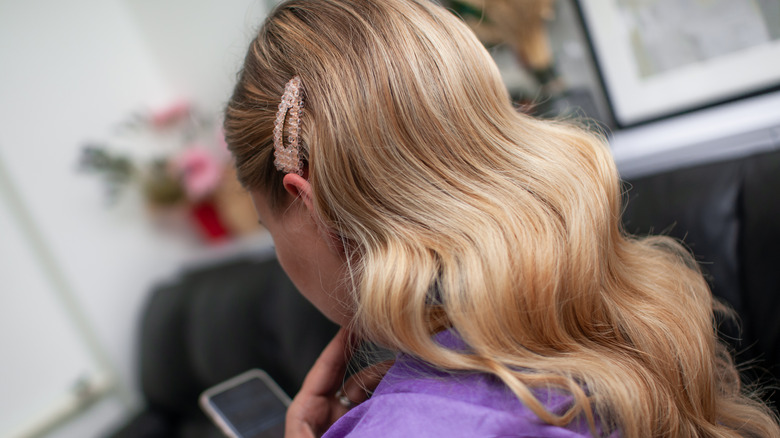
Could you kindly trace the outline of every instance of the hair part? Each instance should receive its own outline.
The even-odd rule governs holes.
[[[307,110],[301,121],[301,152],[306,162],[315,211],[324,224],[345,240],[351,267],[355,327],[369,339],[419,357],[441,368],[484,371],[498,376],[541,420],[564,426],[576,418],[586,418],[595,432],[595,417],[600,419],[603,434],[618,428],[624,436],[767,436],[780,434],[772,412],[740,390],[737,371],[715,332],[713,309],[719,309],[691,255],[670,237],[634,238],[621,229],[621,189],[618,175],[604,138],[566,123],[536,120],[515,111],[491,56],[465,25],[449,12],[425,0],[304,0],[284,2],[272,11],[250,48],[233,95],[226,109],[225,132],[243,186],[268,192],[276,205],[284,194],[282,175],[273,165],[273,124],[285,83],[297,74],[302,80]],[[532,391],[549,386],[573,394],[573,407],[561,417],[547,411]],[[443,327],[454,327],[474,351],[450,351],[436,344],[430,335]]]

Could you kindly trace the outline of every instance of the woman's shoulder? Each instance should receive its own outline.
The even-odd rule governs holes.
[[[376,390],[371,399],[356,407],[334,424],[325,436],[326,438],[375,436],[390,437],[438,436],[457,437],[496,436],[578,437],[587,435],[587,427],[564,429],[544,423],[529,409],[498,379],[488,374],[448,372],[436,369],[425,363],[407,355],[401,355]],[[570,398],[562,394],[548,393],[540,397],[550,411],[559,411],[571,402]]]
[[[499,436],[545,436],[568,437],[582,436],[574,433],[547,433],[544,429],[555,429],[550,426],[528,417],[514,415],[509,412],[429,394],[405,394],[398,393],[379,396],[358,407],[337,422],[325,436],[326,438],[347,437],[422,437],[443,436],[456,438],[460,437]]]

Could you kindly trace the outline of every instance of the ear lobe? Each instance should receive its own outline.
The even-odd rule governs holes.
[[[311,186],[307,179],[297,174],[292,173],[284,175],[283,182],[285,190],[295,199],[301,198],[310,214],[314,215]],[[331,249],[342,255],[345,254],[344,242],[339,235],[321,225],[319,230]],[[319,225],[322,224],[315,218],[315,222]]]
[[[285,189],[294,199],[301,198],[309,211],[313,212],[312,196],[310,183],[303,177],[293,173],[285,175],[283,179],[283,185]]]

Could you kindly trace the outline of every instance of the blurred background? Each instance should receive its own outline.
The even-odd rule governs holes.
[[[75,2],[0,0],[0,349],[0,437],[107,437],[155,405],[139,355],[148,335],[147,316],[162,284],[171,284],[189,273],[243,258],[267,259],[271,251],[269,237],[257,224],[250,202],[234,180],[220,128],[221,116],[249,41],[274,2],[259,0],[186,1],[182,0],[79,0]],[[716,292],[746,316],[752,307],[775,313],[780,289],[776,273],[761,281],[761,298],[744,299],[751,277],[743,267],[768,264],[772,246],[755,249],[743,239],[747,223],[763,227],[755,240],[775,243],[780,139],[780,0],[442,0],[443,4],[467,21],[496,60],[519,110],[541,117],[575,118],[607,135],[622,176],[638,188],[646,187],[647,208],[638,200],[628,231],[661,231],[673,223],[680,235],[699,238],[695,251],[708,253],[707,240],[732,240],[703,259],[714,267]],[[777,351],[780,328],[770,337],[760,336],[759,319],[746,323],[750,341],[764,349],[748,356],[773,359],[766,351]],[[753,207],[741,203],[754,198],[764,219],[738,216]],[[745,175],[771,175],[754,180],[758,196],[746,190]],[[650,213],[671,205],[682,209],[657,219]],[[721,209],[699,204],[691,213],[691,200],[709,199]],[[143,359],[160,362],[180,360],[172,354]],[[289,378],[291,391],[304,368]],[[129,431],[125,436],[154,436]],[[680,200],[681,183],[689,190]],[[766,167],[751,167],[756,159]]]

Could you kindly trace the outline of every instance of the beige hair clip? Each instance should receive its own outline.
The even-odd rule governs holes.
[[[274,126],[274,162],[277,169],[285,173],[295,173],[299,175],[303,175],[303,165],[300,154],[300,125],[304,102],[303,98],[302,83],[300,77],[296,75],[287,83],[279,105]],[[285,141],[285,121],[287,125],[287,141]]]

